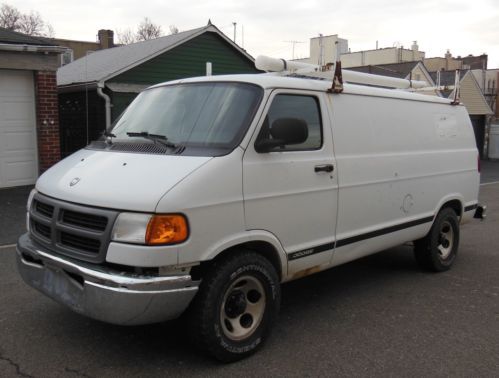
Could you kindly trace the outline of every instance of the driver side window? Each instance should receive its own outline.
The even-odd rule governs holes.
[[[313,150],[320,149],[322,145],[322,130],[319,104],[317,98],[312,96],[280,94],[275,97],[267,114],[259,134],[257,140],[267,139],[271,139],[271,129],[274,122],[279,119],[286,118],[291,118],[300,119],[306,122],[308,129],[308,138],[302,143],[298,144],[286,145],[279,147],[275,147],[273,151],[292,151]]]

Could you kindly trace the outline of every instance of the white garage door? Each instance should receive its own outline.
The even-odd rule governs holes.
[[[38,168],[35,117],[35,103],[33,77],[33,73],[29,71],[0,70],[0,188],[33,184],[37,177]]]

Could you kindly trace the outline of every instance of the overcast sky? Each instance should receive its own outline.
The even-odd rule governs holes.
[[[300,41],[295,46],[295,58],[308,57],[309,39],[321,33],[325,35],[337,34],[341,38],[347,39],[352,51],[375,49],[377,40],[380,47],[392,47],[395,43],[408,48],[416,39],[420,49],[426,53],[426,57],[443,56],[448,48],[454,56],[478,55],[486,52],[489,56],[489,68],[499,68],[499,0],[417,0],[413,1],[391,0],[309,0],[292,2],[279,0],[234,0],[230,1],[198,0],[179,1],[165,0],[108,0],[104,1],[90,0],[79,1],[45,0],[0,0],[16,7],[23,12],[35,10],[54,27],[56,37],[62,38],[94,41],[98,29],[122,30],[129,27],[135,28],[144,17],[149,17],[153,22],[162,26],[164,32],[169,33],[169,25],[175,25],[182,31],[204,26],[208,19],[232,39],[234,31],[233,22],[237,23],[236,41],[255,57],[261,54],[291,59],[292,45],[289,41]]]

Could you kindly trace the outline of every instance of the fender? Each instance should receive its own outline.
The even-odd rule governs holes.
[[[211,260],[227,249],[250,242],[264,242],[270,244],[277,252],[281,265],[281,270],[283,279],[287,276],[288,268],[287,255],[277,237],[273,234],[265,230],[249,230],[232,235],[219,241],[215,244],[208,247],[206,249],[200,258],[200,261],[206,261]]]
[[[442,208],[445,203],[452,201],[459,201],[461,208],[461,213],[462,214],[458,215],[459,223],[462,224],[468,222],[473,217],[473,213],[466,214],[465,209],[466,205],[473,205],[477,203],[476,201],[465,203],[464,196],[459,193],[450,193],[442,198],[437,205],[434,212],[434,218]],[[429,232],[429,229],[426,231]]]
[[[443,197],[438,203],[435,209],[434,214],[434,218],[442,208],[445,203],[452,201],[459,201],[461,206],[461,215],[458,215],[458,218],[461,218],[463,215],[465,204],[463,195],[459,193],[449,193],[449,194]]]

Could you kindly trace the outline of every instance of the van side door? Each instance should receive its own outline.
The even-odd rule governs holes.
[[[334,247],[337,208],[338,185],[331,131],[330,118],[323,93],[281,89],[272,91],[257,128],[243,158],[243,189],[246,230],[265,230],[275,235],[279,240],[288,257],[288,277],[293,278],[307,273],[322,270],[330,263]],[[284,119],[297,119],[305,121],[308,135],[303,143],[278,146],[263,152],[257,152],[259,143],[266,138],[271,138],[279,121]]]

